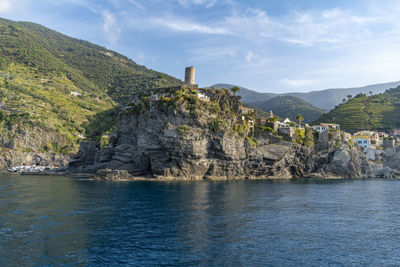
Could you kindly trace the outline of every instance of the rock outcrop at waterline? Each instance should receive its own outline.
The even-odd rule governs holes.
[[[254,116],[253,111],[241,106],[238,97],[230,95],[228,91],[220,90],[201,90],[197,92],[190,92],[182,88],[161,96],[147,95],[137,96],[133,104],[121,111],[119,126],[110,141],[110,147],[101,151],[87,143],[83,145],[78,157],[70,165],[68,171],[83,173],[94,173],[97,177],[112,180],[122,179],[126,180],[140,176],[169,179],[213,179],[327,177],[359,178],[366,177],[397,177],[398,173],[389,168],[385,169],[365,159],[358,147],[352,145],[341,132],[327,133],[318,136],[306,128],[305,134],[291,138],[277,135],[271,128],[253,126]]]
[[[47,167],[51,169],[55,168],[59,168],[67,165],[70,160],[70,155],[57,154],[41,153],[29,152],[7,151],[3,151],[0,155],[0,170],[5,171],[16,166],[40,166]]]

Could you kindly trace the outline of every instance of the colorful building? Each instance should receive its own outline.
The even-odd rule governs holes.
[[[355,140],[357,144],[358,144],[362,147],[366,149],[369,149],[371,145],[371,137],[368,135],[357,135],[359,136],[355,136]]]
[[[316,131],[320,133],[330,130],[340,130],[340,126],[339,124],[325,123],[320,123],[320,125],[315,125],[310,127],[315,131]]]

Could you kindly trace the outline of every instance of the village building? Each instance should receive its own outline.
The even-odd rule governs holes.
[[[393,154],[396,153],[396,145],[395,140],[383,140],[383,149],[387,154],[389,153]]]
[[[283,123],[290,124],[292,121],[288,118],[286,118],[283,122]]]
[[[360,136],[369,136],[369,144],[372,149],[377,149],[375,148],[379,146],[383,144],[382,143],[383,139],[380,138],[378,133],[373,131],[365,130],[364,131],[360,131],[353,134],[354,137],[356,138]]]
[[[369,135],[360,135],[355,137],[355,140],[358,145],[362,147],[366,150],[366,149],[370,149],[371,143],[370,144],[370,139],[371,139]]]
[[[243,106],[240,106],[240,112],[241,110],[242,114],[245,114],[254,113],[254,109],[252,108],[247,107]]]
[[[313,130],[318,132],[321,133],[326,131],[326,127],[325,126],[317,125],[313,125],[315,126],[311,126],[311,127]]]
[[[377,132],[378,135],[381,140],[385,139],[383,138],[388,138],[389,136],[387,133],[383,132]]]
[[[265,115],[267,116],[257,117],[255,123],[259,126],[266,126],[270,124],[271,123],[270,119],[274,117],[274,115],[272,111],[270,111]]]
[[[400,136],[400,129],[394,129],[391,131],[391,135],[394,136]]]
[[[264,126],[268,125],[268,118],[266,117],[257,117],[255,122],[257,122],[255,123],[259,126]]]
[[[296,127],[292,127],[292,126],[286,124],[285,126],[282,125],[278,127],[277,131],[282,134],[285,135],[290,136],[288,137],[293,137],[295,135],[296,131]]]
[[[320,133],[330,130],[340,130],[340,126],[339,124],[327,123],[320,123],[320,125],[314,125],[310,127],[315,131],[319,132]]]

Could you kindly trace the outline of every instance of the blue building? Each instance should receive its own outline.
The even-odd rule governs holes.
[[[357,144],[358,144],[362,147],[366,149],[369,149],[370,147],[370,136],[356,136],[355,141],[356,139]]]

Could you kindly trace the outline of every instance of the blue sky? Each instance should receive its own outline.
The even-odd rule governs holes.
[[[231,83],[263,92],[286,92],[320,90],[330,88],[359,86],[400,80],[400,0],[353,0],[349,1],[339,0],[332,1],[314,0],[256,0],[252,1],[226,0],[102,0],[98,1],[82,0],[0,0],[0,17],[15,20],[33,21],[76,38],[84,39],[124,54],[140,64],[182,79],[185,66],[192,65],[196,67],[196,81],[201,87],[219,83]]]

